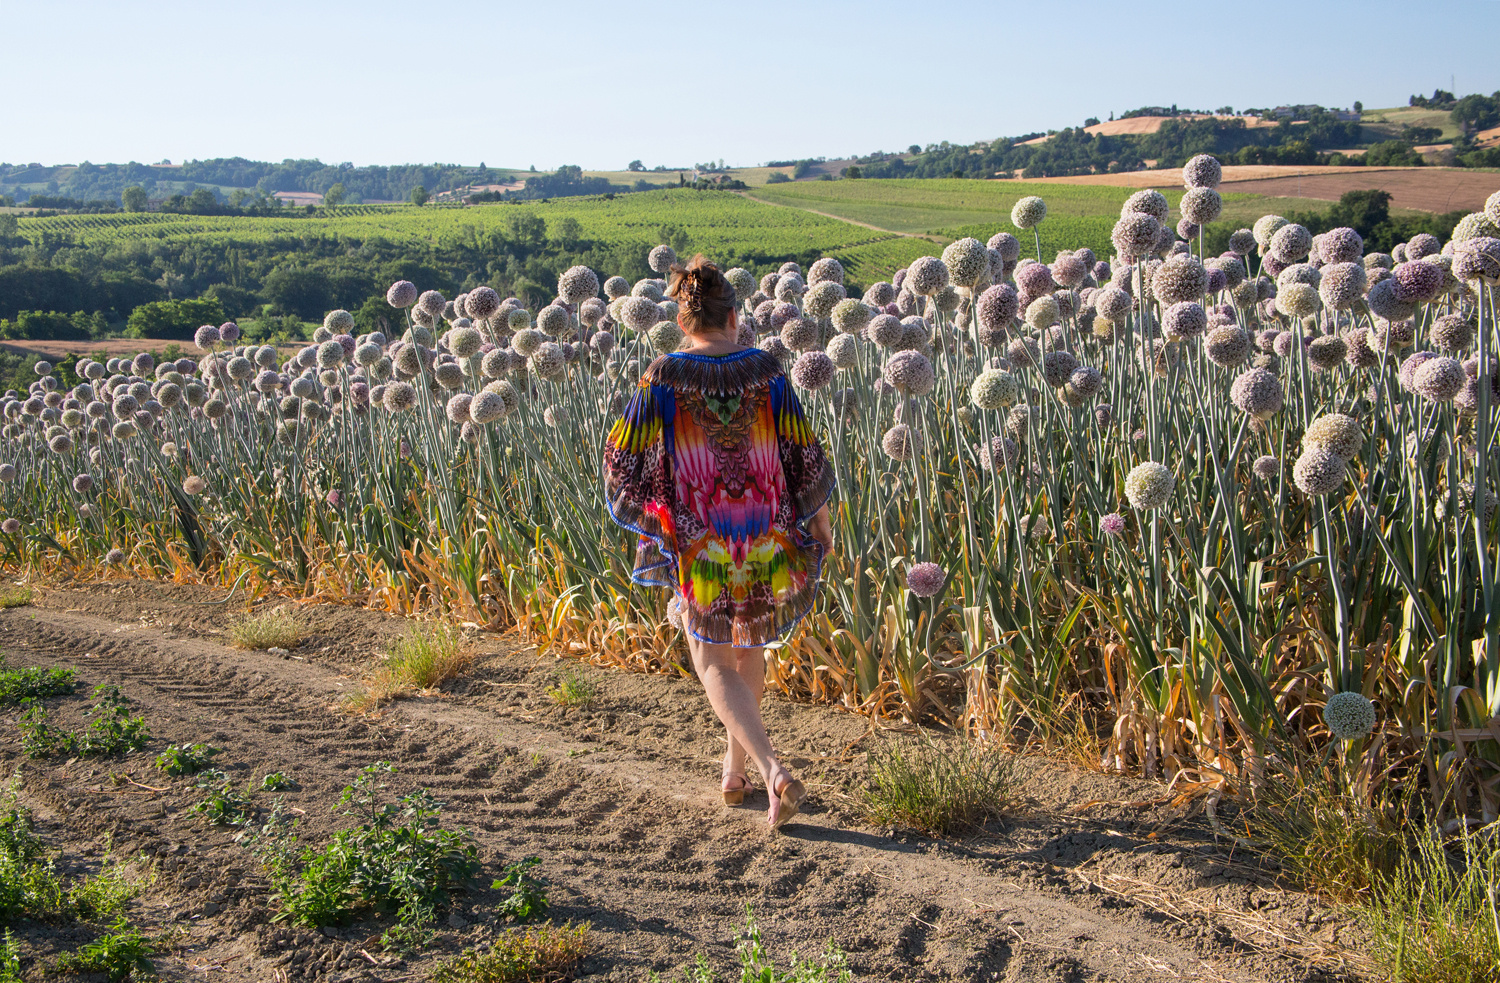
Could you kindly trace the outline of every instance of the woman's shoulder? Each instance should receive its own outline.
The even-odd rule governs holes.
[[[678,389],[687,389],[718,393],[741,392],[768,381],[782,374],[781,364],[773,354],[757,348],[750,348],[724,355],[700,355],[689,352],[674,352],[657,357],[642,376],[643,383]]]

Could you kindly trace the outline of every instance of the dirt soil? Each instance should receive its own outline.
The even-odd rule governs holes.
[[[74,341],[35,339],[7,341],[0,344],[0,348],[20,354],[38,354],[54,359],[59,359],[71,354],[87,356],[102,352],[111,357],[133,356],[141,352],[154,352],[160,354],[166,351],[168,346],[175,345],[182,351],[178,357],[198,357],[203,354],[191,341],[159,339],[107,338],[94,340]],[[294,350],[300,346],[282,346],[283,350]]]
[[[159,876],[132,904],[130,920],[163,940],[156,968],[167,981],[420,980],[440,959],[492,939],[509,927],[492,913],[501,893],[480,887],[458,895],[431,944],[415,955],[382,952],[379,921],[317,931],[277,922],[264,874],[230,830],[206,827],[190,810],[197,798],[193,778],[169,778],[152,764],[167,744],[205,740],[226,750],[217,762],[241,782],[280,770],[298,783],[282,805],[300,818],[305,842],[319,843],[347,822],[332,812],[341,789],[365,766],[382,759],[395,764],[394,793],[426,786],[445,804],[444,823],[471,829],[486,867],[478,883],[487,884],[505,862],[540,856],[556,918],[591,922],[591,948],[577,979],[640,982],[651,971],[673,973],[702,952],[723,972],[735,964],[734,933],[751,903],[775,957],[818,952],[830,938],[845,949],[858,980],[981,981],[1315,981],[1353,978],[1359,930],[1308,897],[1278,886],[1273,865],[1216,842],[1197,802],[1177,807],[1165,786],[1093,773],[1038,756],[1020,759],[1022,806],[974,839],[944,840],[866,822],[859,807],[869,754],[894,737],[860,716],[768,697],[764,711],[777,748],[812,789],[810,806],[779,836],[764,833],[765,792],[732,810],[717,795],[724,739],[695,679],[633,674],[582,664],[601,692],[592,709],[563,709],[545,696],[563,663],[503,636],[474,635],[475,668],[440,693],[397,702],[374,716],[351,716],[336,707],[408,622],[351,607],[303,606],[310,636],[289,654],[227,648],[225,629],[245,608],[208,589],[133,580],[40,591],[32,605],[0,612],[0,647],[12,665],[74,666],[83,685],[77,694],[47,699],[54,722],[78,726],[89,686],[115,682],[151,727],[150,746],[120,759],[24,759],[13,709],[0,722],[0,768],[20,772],[20,796],[65,872],[95,872],[108,855],[152,857]],[[28,980],[42,979],[39,960],[77,947],[104,929],[21,924]],[[274,797],[255,794],[263,818]]]

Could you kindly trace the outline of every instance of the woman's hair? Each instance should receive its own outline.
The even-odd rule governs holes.
[[[736,292],[723,274],[703,254],[697,254],[685,267],[674,263],[671,267],[667,294],[678,302],[681,326],[689,333],[720,329],[728,324],[736,303]]]

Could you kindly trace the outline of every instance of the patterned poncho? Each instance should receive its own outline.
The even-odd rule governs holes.
[[[811,607],[821,570],[824,549],[801,526],[826,503],[834,483],[832,471],[775,356],[756,348],[719,357],[676,352],[656,359],[641,378],[639,388],[612,429],[606,445],[604,469],[610,512],[616,522],[640,535],[632,580],[677,589],[683,598],[684,628],[703,641],[745,647],[760,646],[788,632]]]

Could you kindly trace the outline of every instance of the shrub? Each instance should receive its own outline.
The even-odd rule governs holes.
[[[122,920],[113,925],[114,931],[80,948],[76,953],[60,956],[54,966],[59,971],[79,973],[103,973],[111,983],[119,983],[134,978],[151,977],[154,973],[154,966],[149,957],[155,950],[149,940],[137,929],[130,927]]]
[[[205,796],[190,809],[201,817],[210,826],[221,825],[246,825],[253,818],[253,806],[247,792],[241,792],[222,771],[212,771],[201,776],[197,784],[199,788],[205,790]]]
[[[156,766],[168,775],[173,777],[196,774],[210,767],[214,756],[223,753],[221,749],[202,743],[171,745],[156,760]]]
[[[533,857],[508,865],[504,870],[501,877],[492,882],[492,889],[510,889],[510,895],[496,908],[499,913],[523,922],[542,917],[550,906],[544,890],[548,882],[542,878],[533,876],[528,872],[541,862],[539,858]]]
[[[871,756],[872,771],[870,788],[865,792],[865,805],[872,822],[900,824],[939,835],[975,830],[987,820],[1000,816],[1012,798],[1013,757],[994,745],[955,740],[943,746],[924,734],[920,740],[894,742]]]
[[[32,667],[16,669],[5,669],[4,657],[0,654],[0,706],[12,705],[30,699],[71,693],[77,686],[74,670],[67,668],[50,668]]]

